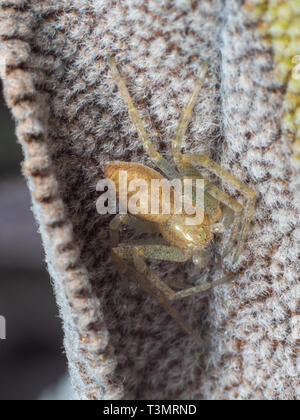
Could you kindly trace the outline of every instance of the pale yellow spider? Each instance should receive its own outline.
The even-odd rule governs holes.
[[[181,116],[176,134],[172,144],[172,148],[175,165],[170,164],[155,148],[148,137],[124,82],[121,77],[113,59],[109,57],[108,61],[112,72],[117,82],[122,96],[127,106],[129,114],[142,141],[145,149],[152,161],[167,179],[204,179],[197,167],[205,168],[232,186],[246,198],[245,209],[241,204],[207,180],[205,180],[205,205],[203,221],[202,225],[190,226],[185,223],[185,214],[175,214],[171,211],[169,215],[161,214],[143,214],[136,216],[129,214],[115,216],[110,225],[111,233],[111,241],[113,261],[120,273],[137,283],[141,288],[157,300],[182,329],[189,334],[199,343],[198,336],[186,323],[176,310],[170,305],[170,301],[186,297],[204,291],[233,279],[233,273],[210,283],[202,284],[194,287],[184,288],[175,281],[171,283],[176,292],[165,282],[160,279],[146,264],[146,259],[177,262],[185,262],[192,258],[196,264],[201,264],[201,260],[207,258],[207,252],[205,248],[212,240],[215,233],[231,228],[230,240],[224,254],[229,254],[238,238],[234,261],[239,257],[249,228],[250,221],[254,211],[256,199],[256,193],[223,168],[206,156],[194,154],[181,154],[181,148],[182,140],[187,128],[189,120],[207,70],[207,65],[203,66],[200,78]],[[149,185],[152,179],[160,180],[164,178],[159,172],[137,163],[113,162],[105,166],[104,171],[106,178],[114,181],[118,192],[120,171],[127,171],[128,182],[133,179],[144,179]],[[139,232],[154,234],[151,238],[120,244],[119,231],[122,224],[132,227]],[[228,217],[230,213],[235,217]]]

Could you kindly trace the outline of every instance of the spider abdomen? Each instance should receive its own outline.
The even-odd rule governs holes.
[[[186,213],[183,208],[181,213],[176,214],[175,209],[175,197],[174,190],[170,188],[168,197],[165,196],[166,191],[162,188],[154,189],[153,180],[160,181],[164,180],[163,176],[156,171],[143,165],[135,163],[115,162],[105,165],[104,172],[106,177],[115,183],[118,200],[122,208],[126,207],[130,213],[141,219],[156,223],[159,231],[167,242],[171,245],[187,251],[191,251],[205,247],[212,240],[213,236],[209,228],[210,219],[205,211],[199,211],[197,217],[191,218]],[[138,189],[139,204],[141,211],[140,213],[132,213],[130,203],[136,194]],[[157,201],[158,215],[153,212],[153,201]],[[126,195],[120,193],[122,183],[127,191]],[[138,188],[141,182],[147,188]],[[169,198],[169,209],[165,205]]]
[[[170,209],[164,215],[163,208],[163,193],[162,188],[154,191],[153,185],[153,181],[163,181],[165,178],[158,172],[146,166],[137,163],[115,162],[111,162],[105,166],[104,171],[105,177],[113,181],[116,187],[117,198],[122,208],[128,209],[128,213],[130,213],[141,219],[160,224],[168,221],[174,212],[174,191],[170,188]],[[132,205],[137,201],[135,208],[139,207],[140,212],[136,213],[132,211]],[[121,186],[127,190],[127,194],[125,195],[121,193]],[[158,211],[154,212],[153,204],[156,200]],[[145,186],[141,188],[141,183]]]

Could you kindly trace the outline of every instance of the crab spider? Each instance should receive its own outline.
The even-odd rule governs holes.
[[[245,207],[207,180],[204,181],[204,207],[202,224],[194,226],[187,226],[184,214],[178,215],[171,211],[170,214],[141,214],[137,216],[130,214],[118,214],[110,223],[110,232],[113,262],[120,273],[136,283],[146,292],[156,299],[183,330],[191,336],[199,345],[199,338],[172,306],[171,301],[193,295],[202,292],[229,281],[233,279],[234,274],[230,274],[211,283],[202,284],[187,288],[175,281],[171,281],[172,287],[157,276],[146,264],[147,259],[176,262],[185,262],[192,258],[195,264],[201,265],[207,256],[205,248],[212,240],[215,233],[223,232],[226,228],[231,230],[230,238],[225,249],[224,255],[229,254],[237,243],[233,261],[236,262],[240,254],[248,232],[256,201],[256,193],[230,173],[206,156],[195,154],[182,154],[181,149],[182,141],[188,126],[189,121],[207,71],[207,65],[203,66],[200,77],[190,98],[182,113],[176,134],[172,142],[172,152],[175,165],[169,163],[155,148],[148,136],[114,60],[109,57],[108,62],[113,75],[116,80],[132,121],[144,146],[146,152],[155,166],[159,169],[161,173],[138,163],[112,162],[106,165],[104,169],[105,177],[115,182],[118,191],[118,182],[120,171],[126,171],[129,179],[143,179],[148,185],[152,179],[205,179],[198,168],[204,168],[232,186],[246,198]],[[150,238],[126,243],[120,243],[119,232],[121,225],[130,226],[139,232],[153,234]]]

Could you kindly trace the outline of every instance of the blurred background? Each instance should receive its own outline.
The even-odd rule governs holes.
[[[0,340],[0,400],[6,400],[59,399],[59,394],[67,391],[66,360],[63,349],[61,322],[58,317],[58,313],[49,277],[44,260],[44,255],[41,245],[41,239],[31,211],[31,201],[26,183],[21,174],[22,150],[15,137],[15,127],[1,92],[0,99],[0,127],[1,131],[0,152],[0,315],[6,317],[6,340]]]

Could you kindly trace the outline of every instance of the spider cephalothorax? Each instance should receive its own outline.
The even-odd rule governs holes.
[[[204,205],[201,224],[191,226],[186,223],[186,214],[175,214],[171,195],[171,209],[169,214],[153,214],[149,211],[135,216],[131,214],[119,214],[111,221],[111,240],[113,261],[121,274],[127,276],[158,301],[173,318],[182,329],[198,341],[197,335],[185,322],[176,310],[170,305],[170,301],[195,294],[231,280],[235,276],[231,274],[216,281],[175,291],[157,276],[154,271],[149,269],[146,263],[146,259],[177,262],[184,262],[192,258],[197,265],[207,258],[206,246],[212,241],[214,233],[220,233],[225,230],[231,230],[229,243],[225,250],[224,255],[230,254],[237,240],[234,262],[239,257],[248,231],[256,200],[256,193],[230,173],[206,156],[194,154],[181,154],[181,148],[182,140],[187,128],[189,120],[207,70],[207,65],[203,65],[203,70],[189,101],[183,111],[172,146],[174,164],[170,164],[155,148],[148,137],[131,99],[125,84],[120,75],[113,59],[109,58],[109,65],[118,84],[123,98],[126,104],[131,118],[144,145],[145,149],[152,161],[161,173],[137,163],[114,162],[107,164],[104,170],[106,178],[114,182],[118,192],[120,171],[126,171],[128,182],[140,178],[150,185],[152,179],[161,180],[165,178],[169,180],[178,179],[184,180],[188,178],[195,180],[204,178],[198,168],[204,168],[220,178],[241,193],[246,199],[245,207],[207,180],[204,180]],[[125,224],[132,227],[140,232],[152,234],[150,238],[120,244],[119,237],[120,226]],[[158,201],[162,201],[161,192],[158,192]],[[193,193],[192,200],[198,205]],[[126,199],[130,200],[130,192]],[[149,200],[148,196],[143,199]]]

